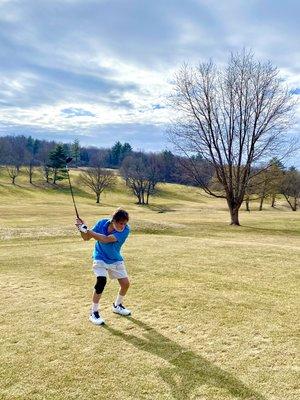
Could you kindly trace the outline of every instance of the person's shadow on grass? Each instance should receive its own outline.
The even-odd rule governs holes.
[[[177,343],[159,333],[154,329],[143,322],[131,317],[130,320],[136,325],[142,328],[144,338],[125,333],[109,326],[105,326],[105,329],[114,335],[126,341],[140,350],[146,351],[167,361],[170,366],[157,369],[161,377],[169,386],[174,398],[182,400],[189,399],[192,391],[203,385],[207,385],[216,387],[227,390],[233,396],[238,399],[257,400],[267,400],[261,394],[249,388],[241,381],[229,373],[216,366],[205,358],[197,354],[182,347]]]

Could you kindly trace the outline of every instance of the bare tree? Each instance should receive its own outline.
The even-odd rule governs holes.
[[[262,167],[262,172],[256,175],[251,181],[251,182],[256,189],[256,193],[258,194],[260,201],[259,207],[259,211],[262,211],[264,201],[267,197],[271,197],[271,206],[275,207],[276,196],[280,191],[280,186],[282,182],[283,176],[283,172],[276,164],[272,164],[267,168]]]
[[[148,181],[148,185],[146,189],[146,204],[149,204],[149,199],[150,195],[154,194],[156,186],[159,182],[163,182],[164,178],[164,164],[162,159],[161,156],[153,153],[149,153],[147,157],[146,168],[146,174]]]
[[[292,210],[296,211],[298,207],[298,203],[300,196],[300,172],[298,171],[293,167],[291,167],[290,170],[285,173],[282,184],[281,189],[282,194],[283,194]]]
[[[44,162],[41,168],[42,175],[43,175],[47,183],[50,183],[52,173],[52,169],[47,163],[46,161],[45,164]]]
[[[14,184],[15,186],[15,180],[18,175],[20,171],[20,169],[15,165],[8,165],[5,167],[8,174],[11,179],[13,185]]]
[[[156,185],[164,180],[164,164],[161,155],[151,153],[149,154],[139,153],[134,155],[128,156],[124,159],[120,170],[121,174],[125,180],[127,186],[132,190],[133,194],[137,197],[138,201],[137,203],[141,205],[149,204],[149,197],[155,193]]]
[[[20,142],[24,138],[22,137],[21,136],[21,140],[16,140],[16,138],[14,137],[10,137],[5,149],[6,150],[5,159],[5,168],[9,177],[11,178],[11,182],[15,185],[15,181],[20,172],[20,168],[22,161],[22,157],[19,157],[20,153],[22,155]]]
[[[27,139],[26,147],[25,160],[25,164],[26,166],[25,171],[29,178],[30,185],[31,183],[32,185],[32,180],[35,166],[39,165],[39,163],[36,158],[37,154],[39,150],[40,144],[41,142],[37,139],[33,139],[30,135]]]
[[[123,162],[121,167],[120,172],[122,176],[125,180],[127,186],[131,189],[133,193],[137,198],[137,204],[142,205],[146,204],[145,195],[149,186],[148,174],[147,173],[145,155],[141,153],[137,156],[129,156],[125,158]]]
[[[103,169],[99,166],[95,166],[81,172],[78,179],[82,184],[86,186],[93,191],[96,195],[96,203],[100,203],[100,196],[103,191],[114,186],[116,182],[116,178],[115,174],[111,171]]]
[[[254,175],[252,179],[249,180],[245,193],[250,193],[248,192],[252,190],[252,194],[256,194],[259,201],[259,205],[258,210],[261,211],[263,210],[263,204],[265,200],[270,194],[271,186],[273,179],[270,168],[265,168],[262,166],[260,172],[260,169],[256,170],[256,174]]]
[[[248,183],[252,175],[252,166],[259,161],[262,162],[287,151],[287,141],[284,134],[289,126],[295,102],[290,91],[285,87],[280,79],[278,69],[269,62],[262,63],[254,59],[254,55],[250,52],[243,51],[242,53],[232,54],[227,66],[219,70],[212,62],[202,63],[196,68],[184,65],[177,75],[174,93],[171,99],[178,117],[170,130],[170,138],[177,149],[181,151],[191,160],[190,171],[197,177],[197,170],[192,159],[192,155],[199,154],[213,166],[217,177],[223,188],[224,193],[219,193],[211,190],[208,184],[200,180],[199,185],[210,195],[226,199],[230,213],[232,225],[239,225],[239,210],[243,200]]]

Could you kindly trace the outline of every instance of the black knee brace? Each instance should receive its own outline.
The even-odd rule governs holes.
[[[103,291],[105,287],[107,279],[105,276],[99,276],[98,278],[97,276],[97,281],[94,287],[97,294],[101,294]]]

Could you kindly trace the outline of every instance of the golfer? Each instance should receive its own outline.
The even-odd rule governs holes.
[[[105,323],[104,319],[100,316],[99,309],[99,301],[107,281],[107,274],[112,279],[117,279],[120,285],[120,289],[112,308],[113,312],[125,316],[131,315],[131,311],[126,308],[123,304],[124,299],[130,284],[122,255],[120,251],[130,232],[130,228],[128,224],[129,216],[127,212],[123,209],[117,209],[112,218],[100,219],[91,230],[87,228],[83,220],[76,218],[76,225],[81,234],[83,240],[95,239],[96,242],[93,253],[93,271],[97,279],[94,289],[92,300],[92,307],[89,319],[93,324],[100,325]]]

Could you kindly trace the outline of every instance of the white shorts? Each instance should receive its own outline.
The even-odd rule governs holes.
[[[106,264],[104,261],[100,260],[94,260],[93,263],[93,271],[96,276],[103,276],[107,277],[108,274],[111,280],[112,279],[117,279],[126,278],[128,277],[124,262],[125,261],[120,261],[110,264]]]

